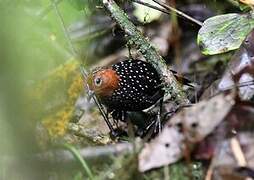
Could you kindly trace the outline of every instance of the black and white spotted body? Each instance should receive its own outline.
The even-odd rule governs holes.
[[[162,82],[157,72],[154,67],[150,64],[146,62],[139,60],[125,60],[113,65],[111,67],[116,73],[119,77],[119,83],[118,81],[119,88],[115,89],[111,95],[112,96],[106,96],[101,98],[102,103],[106,105],[110,109],[114,110],[133,111],[139,111],[148,108],[157,102],[161,98],[163,97]]]

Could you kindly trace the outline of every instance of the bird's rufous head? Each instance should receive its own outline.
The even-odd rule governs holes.
[[[119,77],[116,72],[112,69],[100,69],[95,71],[94,71],[88,75],[87,82],[89,89],[90,90],[95,93],[98,97],[110,96],[113,92],[113,91],[119,87]]]

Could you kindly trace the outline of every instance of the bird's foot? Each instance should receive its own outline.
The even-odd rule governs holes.
[[[127,132],[121,129],[117,128],[118,129],[114,129],[113,131],[110,131],[109,136],[110,134],[110,138],[113,140],[117,140],[115,139],[119,138],[123,136],[127,136]]]

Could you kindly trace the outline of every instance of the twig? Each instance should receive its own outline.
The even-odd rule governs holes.
[[[233,154],[237,162],[237,165],[240,167],[247,167],[248,165],[247,161],[242,150],[239,140],[238,141],[237,137],[233,137],[232,139],[231,137],[230,143]],[[253,178],[247,177],[246,176],[245,180],[250,180]]]
[[[212,162],[211,162],[207,171],[205,178],[205,180],[212,180],[213,171]]]
[[[213,97],[225,91],[232,90],[236,88],[239,88],[249,86],[253,86],[254,84],[254,80],[249,80],[251,81],[247,81],[240,83],[235,84],[231,86],[227,87],[224,88],[219,90],[219,91],[215,93],[210,93],[212,94],[209,98]]]
[[[247,162],[243,152],[241,148],[241,146],[237,138],[235,137],[231,139],[230,142],[231,148],[235,158],[237,162],[238,166],[243,167],[247,166]]]
[[[146,6],[153,9],[157,10],[166,14],[170,15],[171,13],[166,10],[156,6],[150,4],[142,1],[140,0],[132,0],[132,2],[145,6]]]
[[[158,1],[156,2],[157,1],[153,1],[158,4],[164,8],[166,9],[163,9],[159,7],[153,5],[142,1],[140,0],[132,0],[132,2],[142,5],[146,6],[153,9],[157,10],[166,14],[171,15],[171,13],[167,11],[169,10],[174,12],[182,17],[183,17],[201,26],[202,26],[203,23],[180,11],[170,6],[164,4]]]
[[[129,39],[129,44],[133,46],[143,55],[146,60],[154,66],[163,79],[165,83],[165,88],[166,94],[170,94],[171,95],[171,99],[175,101],[180,104],[187,104],[190,102],[187,98],[185,93],[180,85],[175,78],[163,59],[156,50],[149,42],[147,39],[145,39],[141,33],[136,27],[133,23],[131,23],[127,16],[120,7],[116,4],[114,0],[101,0],[107,10],[110,12],[111,16],[125,32],[127,36]]]
[[[56,15],[57,15],[61,23],[62,28],[68,43],[73,55],[76,56],[76,54],[77,54],[75,49],[71,41],[71,39],[68,32],[62,16],[58,8],[58,5],[56,0],[51,0],[52,6],[54,7]]]
[[[154,2],[158,4],[164,8],[168,10],[172,11],[183,17],[184,17],[189,20],[201,26],[203,25],[203,23],[199,21],[184,13],[168,5],[165,5],[167,4],[161,2],[157,0],[151,0]]]

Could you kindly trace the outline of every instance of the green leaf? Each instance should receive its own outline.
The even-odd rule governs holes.
[[[234,13],[222,15],[215,16],[208,19],[204,22],[198,34],[197,41],[201,49],[202,53],[206,55],[210,55],[222,53],[239,48],[239,47],[246,36],[254,27],[254,13],[251,12],[246,14],[240,14]]]

